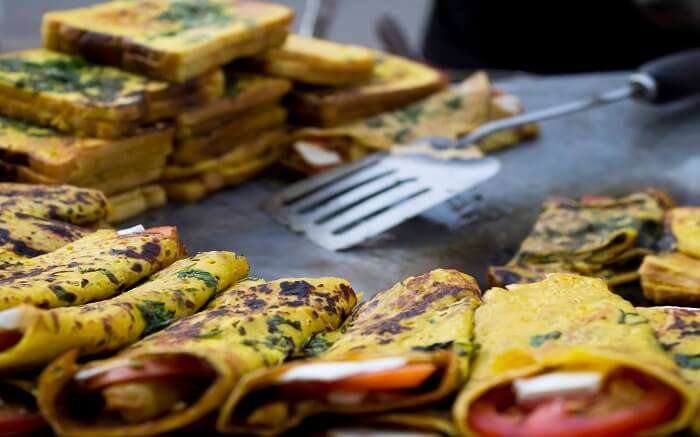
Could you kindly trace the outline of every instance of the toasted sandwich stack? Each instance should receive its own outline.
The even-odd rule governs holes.
[[[210,103],[185,111],[175,119],[175,146],[171,161],[163,175],[164,184],[170,198],[180,201],[195,201],[214,191],[247,180],[278,160],[282,149],[288,142],[286,122],[288,112],[281,104],[281,99],[291,88],[291,82],[285,79],[268,77],[263,75],[242,73],[229,69],[226,74],[226,89],[222,97]]]
[[[243,163],[272,160],[265,153],[281,144],[286,111],[276,103],[290,87],[286,80],[224,74],[222,66],[240,57],[257,55],[284,43],[293,14],[288,7],[268,3],[231,0],[148,0],[140,2],[114,1],[85,8],[47,13],[43,21],[44,48],[0,54],[0,139],[0,180],[53,184],[65,183],[98,189],[109,195],[113,208],[111,219],[119,221],[166,202],[166,192],[161,184],[165,173],[187,176],[165,179],[166,186],[213,173],[212,169],[221,169],[226,177]],[[232,159],[227,154],[240,146],[243,150]],[[210,159],[219,159],[226,165],[211,165]]]

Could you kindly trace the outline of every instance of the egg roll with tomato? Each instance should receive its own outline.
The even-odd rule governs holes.
[[[494,266],[489,269],[489,278],[492,286],[503,286],[513,283],[524,283],[541,281],[547,273],[566,272],[602,277],[612,286],[638,280],[637,270],[644,257],[653,252],[654,245],[662,236],[665,210],[673,204],[668,195],[660,190],[651,189],[618,198],[606,196],[586,196],[576,199],[555,197],[547,200],[531,232],[521,245],[515,256],[504,266]]]
[[[640,314],[648,319],[657,336],[661,347],[671,355],[676,365],[680,368],[683,375],[693,386],[696,391],[700,391],[700,309],[683,307],[664,306],[660,307],[641,307],[636,309]],[[695,435],[700,435],[700,409],[696,414],[692,426],[692,430]]]
[[[112,230],[101,230],[47,254],[25,260],[20,265],[0,271],[0,310],[23,304],[46,308],[81,305],[90,302],[107,298],[119,293],[183,256],[184,248],[174,227],[161,227],[124,235]]]
[[[336,329],[351,312],[356,303],[356,297],[349,283],[337,278],[302,279],[281,279],[256,285],[248,282],[232,287],[217,299],[218,305],[181,320],[161,331],[145,338],[111,358],[90,362],[82,366],[76,363],[74,353],[69,353],[55,361],[43,372],[40,379],[39,402],[41,411],[58,434],[77,436],[123,436],[152,435],[181,429],[205,417],[219,408],[240,378],[253,370],[278,365],[300,349],[307,338],[319,332]]]
[[[52,359],[69,350],[78,349],[81,355],[91,355],[117,350],[182,318],[191,315],[207,303],[217,292],[246,277],[249,268],[246,259],[231,252],[206,252],[176,262],[152,276],[147,282],[113,298],[80,306],[46,309],[23,305],[0,311],[0,372],[4,372],[30,369],[47,363]]]
[[[475,340],[480,346],[468,381],[453,406],[455,421],[461,434],[487,436],[538,436],[563,437],[615,435],[668,435],[686,428],[696,411],[699,392],[688,386],[674,362],[659,346],[649,320],[627,301],[610,291],[602,279],[563,273],[549,275],[544,281],[528,284],[513,284],[508,289],[494,288],[486,293],[485,302],[475,313]]]
[[[0,381],[0,434],[4,436],[9,436],[30,435],[40,431],[49,426],[38,410],[36,399],[36,381],[33,379],[4,379]]]
[[[700,305],[700,207],[678,207],[669,211],[666,216],[666,233],[661,243],[663,253],[647,256],[641,266],[639,272],[645,297],[659,304],[675,304],[695,306]]]
[[[294,361],[276,368],[259,370],[245,377],[236,387],[221,410],[217,425],[219,432],[249,433],[263,435],[277,435],[301,423],[303,419],[321,413],[364,414],[422,405],[444,398],[459,388],[467,377],[471,351],[472,315],[480,300],[480,291],[474,278],[454,270],[436,270],[423,275],[409,278],[375,295],[356,310],[348,324],[346,332],[316,358]]]

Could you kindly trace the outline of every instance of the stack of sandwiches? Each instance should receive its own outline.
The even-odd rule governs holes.
[[[288,34],[294,11],[284,5],[248,0],[119,0],[79,9],[46,13],[43,22],[44,47],[0,54],[0,180],[49,184],[68,184],[102,190],[113,204],[110,220],[119,221],[171,200],[193,201],[249,179],[279,161],[303,173],[314,173],[396,143],[407,143],[417,134],[460,135],[491,119],[511,115],[521,110],[516,97],[494,93],[485,75],[476,76],[451,91],[443,72],[418,62],[360,47]],[[510,145],[534,132],[525,128],[499,139],[498,146]],[[417,107],[439,105],[439,121],[420,118]]]

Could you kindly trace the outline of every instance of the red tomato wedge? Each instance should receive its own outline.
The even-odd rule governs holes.
[[[469,426],[480,435],[487,437],[607,437],[635,435],[643,431],[652,429],[671,419],[678,412],[681,402],[679,396],[674,390],[662,383],[635,371],[626,371],[615,377],[625,378],[636,383],[645,392],[632,403],[622,404],[610,402],[610,394],[605,392],[585,398],[553,398],[539,403],[533,407],[527,408],[515,404],[514,397],[509,387],[503,387],[493,390],[480,398],[472,405],[469,414]],[[596,412],[586,413],[586,407],[581,410],[580,405],[590,406],[595,404],[610,405],[610,408],[598,408]],[[572,402],[578,404],[578,408],[571,409]]]
[[[200,377],[212,377],[215,373],[210,367],[194,357],[183,355],[178,356],[171,356],[161,359],[147,359],[136,361],[132,364],[126,364],[123,366],[112,368],[90,378],[85,382],[84,387],[89,390],[98,390],[105,387],[119,383],[123,383],[141,380],[147,380],[172,377],[181,377],[183,376],[195,378]]]
[[[3,351],[9,349],[15,345],[20,341],[23,336],[23,333],[19,331],[13,330],[11,331],[6,331],[0,332],[0,351]]]
[[[0,436],[10,436],[30,433],[41,429],[46,426],[46,422],[40,414],[26,411],[20,408],[14,408],[8,405],[0,406]]]
[[[333,389],[352,391],[386,390],[405,389],[417,387],[427,380],[437,369],[435,365],[430,363],[420,363],[418,364],[409,364],[400,368],[395,369],[352,376],[333,383]]]

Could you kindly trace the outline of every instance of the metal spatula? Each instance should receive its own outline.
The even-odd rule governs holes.
[[[348,248],[389,229],[494,176],[499,170],[499,161],[492,157],[467,161],[441,160],[424,156],[380,152],[355,162],[296,183],[277,194],[265,205],[265,209],[277,220],[297,232],[303,233],[312,241],[329,250],[338,250]],[[437,137],[422,138],[415,143],[437,149],[466,148],[494,132],[604,105],[629,98],[634,98],[656,104],[667,103],[700,93],[700,48],[661,58],[644,65],[637,73],[630,76],[627,84],[623,87],[582,100],[485,124],[458,141]]]

